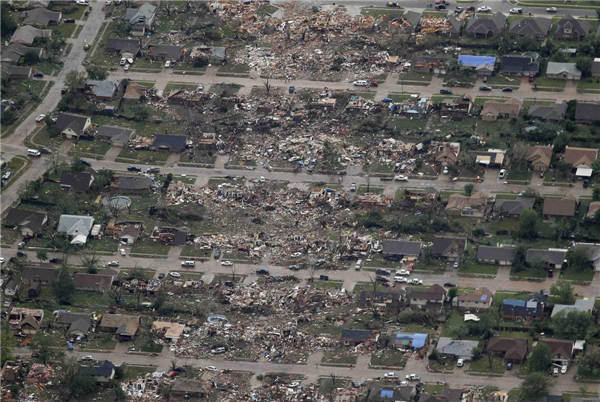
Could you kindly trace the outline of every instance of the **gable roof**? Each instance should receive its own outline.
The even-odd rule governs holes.
[[[91,90],[93,95],[98,97],[102,97],[106,98],[114,96],[117,90],[118,86],[118,81],[112,79],[108,79],[103,81],[95,80],[86,80],[85,85],[88,86],[92,86]]]
[[[551,25],[551,20],[543,18],[527,18],[523,19],[517,19],[512,22],[509,29],[509,33],[522,36],[543,36],[547,35],[550,29]]]
[[[140,51],[142,46],[141,43],[141,39],[128,39],[114,38],[110,38],[107,42],[106,47],[107,51],[113,51],[121,53],[131,53],[135,55]]]
[[[48,266],[32,266],[23,268],[21,277],[23,281],[24,280],[32,281],[39,280],[45,282],[51,282],[57,279],[59,272],[58,268],[52,266],[46,265]]]
[[[63,131],[67,129],[71,129],[74,132],[79,135],[83,134],[86,124],[89,118],[85,116],[69,113],[60,113],[55,123],[55,125],[59,131]]]
[[[452,355],[461,358],[472,358],[473,356],[472,350],[478,346],[479,341],[455,340],[451,338],[445,337],[440,337],[436,349],[439,353]]]
[[[61,185],[69,186],[75,189],[80,190],[86,190],[90,188],[92,179],[92,174],[88,172],[65,171],[66,170],[61,173],[60,184]]]
[[[153,147],[162,148],[162,147],[171,149],[182,150],[186,148],[186,136],[173,135],[159,134],[154,134],[154,140],[152,144]]]
[[[156,7],[150,3],[146,3],[137,8],[127,8],[125,18],[130,24],[138,25],[136,24],[145,24],[154,17]]]
[[[422,242],[413,241],[391,240],[383,240],[383,254],[389,254],[402,255],[417,256],[419,255],[422,247]]]
[[[575,116],[576,120],[583,121],[591,122],[596,121],[600,121],[600,102],[590,102],[576,101],[576,107]],[[600,27],[599,30],[600,33]]]
[[[448,292],[444,288],[437,284],[434,284],[424,291],[415,291],[411,292],[410,297],[412,299],[420,299],[434,301],[442,301]]]
[[[124,334],[133,336],[137,331],[139,327],[140,316],[135,316],[116,314],[104,314],[101,319],[100,326],[103,327],[116,329],[117,335]]]
[[[37,233],[41,230],[45,220],[47,219],[47,212],[37,212],[13,208],[9,210],[9,211],[4,220],[5,223],[12,223],[20,227],[27,227],[35,233]]]
[[[128,128],[106,125],[101,127],[100,127],[96,135],[98,137],[108,138],[114,141],[120,141],[125,142],[129,141],[131,137],[135,132],[135,130]]]
[[[481,112],[482,115],[501,115],[499,114],[517,115],[520,111],[522,106],[522,102],[517,99],[509,99],[508,101],[504,102],[495,101],[491,100],[485,102],[483,108]]]
[[[585,312],[592,313],[594,308],[595,300],[585,299],[576,299],[574,305],[555,304],[552,311],[551,318],[560,313],[564,311],[564,314],[568,314],[575,311],[578,312]]]
[[[80,366],[80,372],[84,375],[89,376],[110,378],[113,374],[116,366],[107,360],[105,360],[98,365],[90,366]]]
[[[50,22],[58,23],[61,17],[61,13],[51,11],[45,8],[36,8],[32,10],[23,11],[21,15],[24,19],[22,23],[23,25],[36,24],[47,26]]]
[[[139,231],[136,227],[132,226],[128,226],[121,232],[120,237],[129,236],[134,237],[132,238],[137,239],[139,235]]]
[[[549,346],[552,357],[558,356],[565,357],[569,359],[572,357],[573,351],[574,342],[569,340],[545,339],[539,341]]]
[[[502,62],[501,69],[506,72],[517,73],[521,73],[524,71],[539,71],[539,62],[534,62],[532,58],[528,56],[502,56]]]
[[[15,43],[31,45],[37,37],[46,38],[50,38],[52,35],[52,30],[39,29],[35,27],[29,25],[25,25],[18,28],[13,34],[11,38],[10,43]]]
[[[590,219],[591,218],[595,218],[596,214],[596,213],[600,208],[600,201],[594,201],[589,204],[588,210],[586,214],[586,218]]]
[[[432,247],[433,254],[443,256],[460,256],[463,254],[466,247],[467,239],[463,237],[437,236],[434,239]]]
[[[368,401],[376,402],[405,401],[410,401],[414,388],[413,386],[398,386],[394,387],[377,385],[373,389],[369,396]]]
[[[576,207],[578,203],[576,199],[568,198],[566,197],[562,199],[552,198],[545,198],[543,206],[543,214],[545,215],[558,216],[571,217],[575,216]]]
[[[581,77],[581,71],[577,68],[575,63],[548,62],[546,73],[551,75],[568,74],[579,77]]]
[[[562,120],[566,113],[568,104],[565,102],[560,103],[555,103],[551,105],[532,105],[529,109],[528,116],[546,120]]]
[[[62,312],[60,312],[55,315],[54,322],[61,324],[72,324],[83,319],[86,320],[92,321],[92,314],[90,313],[63,312]]]
[[[515,200],[501,199],[495,201],[494,207],[494,211],[500,213],[510,215],[515,215],[520,216],[524,211],[532,209],[536,199],[532,198],[519,197]]]
[[[466,32],[470,34],[478,34],[487,35],[490,33],[495,34],[499,34],[506,23],[507,17],[499,12],[494,14],[492,18],[481,18],[475,19],[473,18],[469,19],[468,26],[467,24]]]
[[[509,339],[505,338],[493,337],[488,342],[487,351],[496,352],[505,352],[505,359],[518,360],[523,360],[527,354],[528,346],[528,340],[524,339]]]
[[[477,251],[476,259],[480,259],[501,261],[514,261],[516,250],[514,247],[500,247],[480,246]]]
[[[464,19],[459,20],[453,15],[450,16],[446,18],[446,23],[450,24],[449,28],[444,29],[440,32],[444,34],[459,34],[463,25],[465,21]]]
[[[28,315],[22,320],[18,323],[17,328],[21,328],[28,325],[37,330],[41,327],[41,325],[40,321],[36,320],[32,314]]]
[[[90,232],[95,218],[87,216],[67,215],[61,215],[58,226],[57,232],[65,232],[70,235],[73,236],[80,234],[87,236]]]
[[[567,164],[573,165],[574,168],[580,165],[585,165],[591,167],[592,163],[597,159],[598,149],[584,148],[566,146],[565,153],[564,162]]]
[[[146,177],[139,177],[123,176],[119,178],[118,184],[118,188],[124,190],[139,190],[148,189],[152,187],[153,182],[150,178]]]
[[[43,49],[38,47],[29,47],[18,43],[14,43],[7,46],[2,46],[1,52],[1,60],[4,62],[10,62],[19,63],[20,61],[27,53],[32,52],[39,56],[43,55]]]
[[[471,293],[464,293],[457,296],[459,302],[463,301],[468,302],[481,302],[484,304],[492,303],[493,298],[494,294],[488,288],[482,287],[477,289]]]
[[[155,45],[151,45],[150,44],[145,56],[155,56],[169,58],[178,58],[182,51],[181,47],[173,45],[160,45]]]
[[[580,36],[585,37],[590,30],[590,24],[588,21],[575,19],[572,15],[566,15],[558,21],[557,34],[569,30],[576,33]]]
[[[110,288],[112,284],[113,276],[109,276],[96,274],[78,273],[73,274],[73,280],[76,290],[93,288],[99,291],[106,290]]]
[[[493,67],[495,65],[496,57],[490,56],[486,56],[464,55],[460,55],[458,59],[458,64],[464,66],[474,67],[484,65],[489,65]]]
[[[529,263],[539,260],[543,262],[551,263],[555,265],[563,265],[566,257],[567,250],[554,249],[543,250],[539,249],[529,249],[526,254],[526,262]]]

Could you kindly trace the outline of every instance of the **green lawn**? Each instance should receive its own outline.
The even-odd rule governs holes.
[[[168,83],[165,88],[165,91],[176,90],[183,89],[189,91],[196,91],[199,85],[191,83],[172,82],[168,82]]]
[[[143,254],[154,255],[154,254],[159,255],[168,255],[170,248],[170,246],[164,245],[158,242],[153,241],[147,238],[142,239],[136,242],[131,250],[131,253]]]
[[[494,265],[485,265],[470,262],[466,263],[462,263],[459,265],[458,272],[465,273],[487,274],[488,275],[496,275],[498,270],[498,266]]]
[[[209,92],[220,94],[223,93],[227,96],[231,96],[237,93],[241,88],[241,86],[237,84],[214,84],[210,86]]]
[[[418,131],[422,132],[425,129],[428,119],[424,118],[422,119],[412,118],[414,119],[404,118],[393,118],[389,120],[390,124],[394,125],[396,130]]]
[[[346,350],[343,349],[339,350],[329,350],[325,351],[324,355],[321,361],[323,363],[346,364],[356,364],[357,360],[357,356],[349,353]]]
[[[133,160],[147,163],[151,163],[162,162],[163,165],[168,158],[169,154],[164,152],[157,152],[145,150],[133,150],[129,148],[123,148],[117,157],[118,158],[129,159]]]
[[[433,77],[433,74],[428,74],[413,72],[408,72],[404,73],[400,73],[398,83],[405,83],[420,82],[424,83],[428,85],[431,81]]]
[[[552,79],[545,77],[540,77],[542,78],[537,78],[534,82],[534,86],[536,83],[538,87],[550,87],[554,88],[563,89],[566,85],[567,80],[557,79]]]
[[[246,65],[242,64],[229,63],[229,64],[224,65],[219,68],[218,73],[239,74],[248,74],[251,68]],[[268,7],[272,7],[274,6],[267,5],[263,5]]]
[[[94,154],[95,155],[104,155],[111,149],[111,144],[105,141],[96,140],[90,141],[80,140],[71,148],[70,153],[72,155]]]
[[[521,79],[519,78],[513,79],[506,77],[498,75],[494,76],[492,76],[488,77],[488,81],[487,84],[491,86],[504,87],[519,87],[521,83]]]
[[[384,366],[405,367],[408,358],[403,357],[403,353],[395,349],[386,349],[376,353],[371,357],[370,364],[373,366]]]
[[[492,100],[492,101],[501,102],[503,103],[509,100],[509,98],[502,97],[482,96],[477,96],[473,102],[474,106],[484,107],[485,102]]]
[[[316,279],[315,280],[311,285],[315,287],[316,288],[329,289],[342,288],[343,286],[343,282],[341,281],[324,281]]]
[[[516,271],[515,267],[512,267],[510,272],[510,276],[513,277],[524,278],[528,277],[537,278],[546,278],[547,276],[547,271],[544,269],[539,269],[537,270],[533,268],[528,267],[524,269],[519,272]]]
[[[69,39],[73,34],[77,25],[76,24],[66,23],[61,23],[63,24],[55,25],[50,25],[45,29],[49,29],[53,31],[53,35],[57,34],[62,35],[65,39]]]
[[[578,272],[574,270],[570,269],[563,270],[562,269],[560,273],[560,278],[563,279],[584,282],[591,282],[594,277],[594,271],[589,270],[589,271]]]
[[[357,193],[357,196],[366,194],[367,192],[371,193],[375,193],[382,194],[384,190],[384,187],[377,186],[371,185],[367,187],[366,185],[360,185],[357,190],[356,195]]]
[[[88,335],[85,342],[82,343],[82,347],[85,349],[106,350],[114,350],[117,344],[114,334],[101,333],[93,333]]]
[[[600,77],[589,77],[591,78],[586,78],[579,81],[577,85],[577,89],[580,90],[595,90],[600,91]]]
[[[489,366],[489,361],[487,356],[483,356],[482,358],[476,361],[472,361],[470,364],[470,372],[479,372],[497,374],[503,374],[505,370],[505,365],[500,357],[494,357],[492,361],[492,367]]]
[[[123,381],[132,380],[143,376],[147,373],[151,373],[156,371],[156,367],[148,366],[141,366],[123,365],[123,377],[119,380]]]
[[[454,330],[459,327],[464,326],[464,318],[461,312],[456,311],[458,310],[453,310],[449,318],[443,326],[442,331],[440,337],[454,337]]]
[[[530,181],[532,176],[532,172],[530,172],[526,164],[519,165],[514,165],[508,170],[507,175],[507,180]]]
[[[361,10],[361,14],[367,16],[372,16],[375,18],[380,18],[387,15],[395,16],[396,17],[404,14],[404,10],[399,8],[377,7],[363,7]]]

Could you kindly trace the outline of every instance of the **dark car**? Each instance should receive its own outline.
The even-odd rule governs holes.
[[[39,78],[43,78],[44,76],[44,74],[40,72],[35,73],[33,76]]]
[[[256,272],[257,275],[268,275],[271,273],[268,270],[264,269],[258,269]]]
[[[475,11],[475,7],[473,6],[469,6],[468,8],[467,6],[467,11]]]
[[[295,271],[300,270],[300,267],[297,265],[292,265],[288,267],[290,268],[288,269]]]
[[[290,86],[289,89],[289,93],[292,94],[295,92],[295,86]]]
[[[219,258],[221,254],[221,250],[219,249],[217,249],[214,254],[214,259],[218,259]]]
[[[484,91],[490,91],[493,89],[489,86],[485,85],[479,87],[479,90]]]
[[[590,180],[589,182],[589,179],[585,179],[583,182],[583,186],[584,188],[588,188]]]
[[[443,94],[450,95],[454,93],[450,90],[446,89],[441,89],[440,92],[440,94]]]
[[[378,87],[378,81],[373,81],[369,83],[370,87]]]
[[[549,269],[548,270],[548,277],[551,278],[553,277],[553,269],[551,268]]]
[[[513,88],[507,87],[505,88],[504,89],[503,87],[502,92],[512,92],[513,90]]]
[[[377,276],[376,279],[376,281],[383,282],[389,282],[389,278],[381,276]]]
[[[38,149],[39,152],[45,154],[52,154],[52,151],[50,149],[46,148],[42,148]]]
[[[19,251],[16,253],[17,257],[25,257],[28,255],[25,252]]]
[[[53,258],[49,260],[50,263],[57,264],[61,264],[63,260],[59,258]]]
[[[509,362],[508,364],[507,362],[506,369],[507,370],[512,370],[513,366],[513,363]]]
[[[141,170],[142,169],[136,166],[130,166],[126,169],[129,171],[140,172]]]
[[[324,281],[328,281],[329,279],[330,278],[326,275],[320,275],[319,279]]]
[[[64,19],[63,22],[66,23],[75,23],[76,21],[75,19],[69,18],[68,19]]]
[[[389,270],[385,269],[377,269],[376,272],[377,275],[391,275],[391,272]]]
[[[226,281],[225,280],[224,285],[228,287],[232,287],[232,289],[235,285],[234,282],[230,281]]]
[[[91,167],[92,165],[89,161],[83,160],[82,159],[82,164],[87,165],[85,166]]]
[[[456,287],[456,284],[454,283],[448,282],[443,285],[446,287]]]
[[[165,277],[165,273],[161,273],[158,275],[158,279],[163,279]]]
[[[152,167],[146,170],[150,173],[158,173],[160,172],[160,168],[156,167]]]
[[[435,8],[436,9],[441,10],[445,10],[446,8],[446,6],[442,4],[438,4],[440,5],[436,5]]]

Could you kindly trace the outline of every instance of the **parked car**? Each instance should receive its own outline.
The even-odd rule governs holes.
[[[397,274],[403,276],[409,276],[411,274],[410,271],[402,269],[402,270],[397,271]]]
[[[25,252],[19,251],[16,254],[17,257],[27,257],[27,254]]]
[[[449,95],[453,94],[452,90],[445,89],[441,89],[440,92],[440,94],[444,94]]]
[[[185,261],[181,262],[181,266],[184,267],[188,268],[189,267],[195,267],[195,261],[189,260],[191,261]]]
[[[454,283],[450,282],[448,282],[444,283],[444,286],[447,287],[454,287],[458,286]]]
[[[492,88],[490,86],[484,85],[479,87],[479,90],[484,91],[492,91]]]
[[[120,265],[119,261],[111,261],[106,264],[109,266],[118,266]]]
[[[78,5],[84,6],[88,6],[89,5],[89,1],[87,0],[77,0],[76,3]]]
[[[165,277],[165,273],[161,273],[158,275],[158,279],[163,279]]]
[[[399,3],[395,2],[388,2],[387,5],[387,7],[399,7]]]
[[[455,9],[455,12],[458,13],[462,12],[464,9],[463,7],[459,6],[458,5]]]
[[[44,154],[52,154],[52,151],[48,148],[43,147],[39,149],[38,150],[38,151]]]
[[[136,166],[130,166],[126,169],[129,171],[136,172],[141,172],[141,168],[140,168]]]
[[[204,368],[208,371],[215,371],[217,370],[215,366],[208,366]]]
[[[82,164],[87,166],[90,167],[93,165],[88,161],[86,160],[81,160],[81,162]]]
[[[234,265],[232,261],[224,261],[220,264],[223,266],[232,266]]]
[[[41,114],[37,116],[35,120],[39,123],[40,122],[41,122],[45,119],[46,115],[45,114]]]
[[[409,382],[404,380],[399,382],[399,386],[408,386],[409,384]]]
[[[320,274],[319,279],[323,281],[327,281],[329,280],[329,276],[325,275],[321,275]]]
[[[11,175],[11,171],[7,171],[2,177],[3,180],[7,180],[9,179]]]
[[[478,12],[490,12],[493,10],[489,7],[485,6],[482,6],[477,9]]]
[[[448,175],[449,174],[449,170],[448,166],[445,166],[443,170],[443,173],[444,175]]]
[[[407,283],[414,285],[422,285],[423,283],[424,282],[420,279],[416,278],[411,278],[413,279],[409,279]]]
[[[504,89],[503,87],[502,92],[512,92],[513,90],[513,88],[507,87],[505,88]]]
[[[369,82],[365,80],[356,80],[358,81],[354,81],[353,84],[355,86],[365,86],[365,87],[369,85]]]
[[[459,267],[459,263],[458,262],[454,262],[453,267],[453,268],[457,269]]]
[[[124,71],[128,71],[130,69],[130,65],[128,64],[124,66]]]
[[[549,13],[556,13],[558,11],[556,7],[550,7],[545,10]]]
[[[41,72],[36,72],[33,76],[37,78],[43,78],[44,76],[45,75]]]
[[[501,169],[499,173],[499,176],[497,176],[501,179],[505,178],[506,174],[506,169]]]
[[[589,182],[589,179],[584,179],[583,183],[583,187],[586,188],[588,188],[590,180]]]
[[[403,175],[397,175],[399,176],[395,176],[395,181],[408,181],[408,177]]]
[[[389,278],[384,276],[377,276],[376,279],[376,281],[383,282],[389,282]]]
[[[270,274],[269,270],[265,269],[258,269],[257,271],[256,269],[256,274],[259,275],[268,275]]]
[[[377,275],[386,275],[388,276],[392,273],[389,270],[385,269],[377,269],[376,272]]]
[[[169,275],[173,277],[180,278],[181,276],[181,274],[177,272],[169,272]]]
[[[126,256],[126,252],[125,249],[120,249],[120,253],[122,256]]]
[[[460,358],[461,359],[458,359],[457,363],[457,367],[463,367],[464,365],[464,359]]]
[[[220,258],[221,252],[221,250],[220,249],[216,249],[215,253],[214,254],[214,259],[216,259]]]
[[[49,260],[49,262],[54,264],[58,264],[62,263],[62,259],[58,258],[53,258]]]
[[[91,355],[85,355],[87,356],[83,356],[81,360],[84,361],[93,361],[93,356]]]
[[[405,277],[399,276],[395,276],[394,278],[394,282],[397,283],[407,283],[408,281]]]
[[[421,379],[422,378],[418,375],[414,374],[410,374],[406,376],[406,380],[411,381],[420,381]]]
[[[149,173],[160,173],[160,168],[156,167],[151,167],[146,170]]]
[[[566,374],[568,367],[569,366],[562,366],[560,371],[561,373],[562,374]]]
[[[351,186],[350,190],[351,192],[355,192],[357,188],[356,185],[356,183],[352,183]]]
[[[171,64],[171,63],[170,61],[166,61],[164,67],[166,68],[170,68]]]
[[[513,368],[513,363],[509,363],[511,362],[507,363],[506,368],[506,370],[512,370]]]
[[[295,92],[295,86],[290,86],[288,89],[289,93],[292,94]]]
[[[392,372],[387,372],[389,373],[385,373],[384,376],[385,379],[399,379],[399,377],[396,373]]]
[[[297,265],[291,265],[290,264],[289,269],[295,271],[300,270],[300,267]]]
[[[509,11],[510,14],[521,14],[523,13],[523,9],[521,8],[517,7],[515,8],[511,8]]]
[[[467,6],[467,11],[472,12],[476,10],[477,9],[473,6],[469,6],[468,8]]]

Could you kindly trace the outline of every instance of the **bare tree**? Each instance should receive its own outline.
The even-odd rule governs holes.
[[[232,276],[232,281],[235,285],[235,280],[237,272],[239,271],[239,267],[234,264],[230,267]]]
[[[522,142],[518,142],[512,147],[511,152],[511,165],[517,166],[523,163],[527,154],[529,147]]]
[[[332,373],[330,374],[331,386],[329,393],[329,401],[332,402],[335,400],[334,391],[336,387],[337,378],[338,378],[336,374]]]
[[[119,285],[119,287],[115,287],[107,292],[107,295],[110,302],[114,307],[118,307],[122,304],[123,298],[123,294],[122,289]]]
[[[163,382],[162,386],[160,388],[160,394],[164,397],[166,402],[169,402],[172,392],[172,390],[174,383],[169,383]]]
[[[269,77],[267,77],[265,82],[264,83],[266,93],[267,97],[270,95],[271,85],[269,82]]]
[[[90,251],[86,251],[81,253],[80,258],[81,263],[87,268],[88,273],[96,273],[97,271],[96,266],[100,263],[100,259],[97,255],[95,249]]]
[[[376,292],[380,284],[380,282],[375,279],[377,278],[372,278],[374,277],[370,274],[368,274],[368,277],[372,287],[374,293]]]

